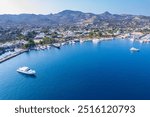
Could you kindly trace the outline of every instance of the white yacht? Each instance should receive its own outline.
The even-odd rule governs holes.
[[[64,42],[61,43],[62,47],[63,46],[67,44]]]
[[[137,52],[141,50],[133,47],[129,49],[131,50],[129,51]]]
[[[144,41],[143,40],[139,40],[140,43],[144,43]]]
[[[94,39],[91,41],[95,44],[99,43],[100,41],[100,39]]]
[[[17,69],[17,72],[29,75],[35,75],[36,73],[36,71],[31,69],[27,67],[21,67]]]
[[[85,40],[80,40],[81,45],[83,43],[84,43]]]
[[[61,45],[60,43],[55,43],[51,45],[54,47],[60,49]]]
[[[72,40],[73,41],[69,41],[69,44],[74,44],[76,43]]]
[[[80,39],[74,39],[74,42],[80,42]]]
[[[130,41],[133,42],[136,40],[133,38],[131,38]]]

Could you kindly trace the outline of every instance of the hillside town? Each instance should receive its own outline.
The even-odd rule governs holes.
[[[64,45],[67,44],[73,44],[77,42],[81,42],[82,43],[85,41],[94,40],[93,42],[101,41],[103,41],[113,39],[129,39],[134,42],[134,41],[138,41],[141,43],[150,43],[150,22],[149,17],[134,16],[126,15],[128,16],[114,15],[107,12],[104,13],[99,16],[91,14],[85,14],[80,12],[70,11],[64,11],[60,13],[59,14],[59,18],[57,19],[61,19],[59,22],[61,21],[66,22],[60,18],[63,16],[69,19],[72,15],[70,17],[70,14],[77,15],[77,16],[82,14],[82,18],[79,19],[81,20],[74,19],[71,24],[71,21],[65,21],[69,23],[67,24],[63,24],[63,23],[52,25],[47,25],[49,24],[44,25],[44,23],[38,25],[17,23],[6,23],[6,27],[2,25],[1,25],[0,30],[0,59],[6,58],[15,54],[16,55],[29,50],[43,50],[48,49],[53,46],[54,47],[59,48]],[[117,22],[118,18],[121,18],[120,23]],[[123,24],[122,22],[121,24],[123,18],[125,19]],[[113,24],[111,19],[115,21]],[[130,21],[126,20],[128,17]],[[1,24],[1,20],[0,19],[0,24]],[[101,22],[98,20],[99,18]],[[109,20],[111,21],[106,21]]]
[[[139,41],[145,43],[145,42],[149,42],[150,35],[148,31],[140,31],[136,30],[131,32],[129,31],[121,31],[121,29],[115,30],[111,29],[107,30],[104,30],[104,31],[97,28],[89,29],[80,29],[76,27],[72,27],[68,29],[60,27],[61,28],[32,28],[27,30],[27,29],[20,31],[17,32],[17,30],[10,30],[7,34],[2,34],[2,32],[5,33],[3,32],[5,31],[1,31],[0,39],[1,37],[0,49],[1,49],[0,53],[2,54],[3,52],[12,51],[16,48],[32,49],[37,46],[40,45],[48,44],[49,45],[55,43],[61,43],[71,41],[77,39],[83,40],[88,39],[99,38],[97,39],[104,38],[111,38],[115,37],[120,38],[131,38]],[[8,38],[8,40],[4,40],[1,38]],[[4,35],[8,35],[8,37],[3,37]]]

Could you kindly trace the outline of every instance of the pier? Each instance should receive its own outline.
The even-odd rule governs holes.
[[[0,63],[2,63],[6,61],[19,55],[23,53],[29,51],[27,50],[21,50],[19,51],[14,53],[6,56],[0,59]]]

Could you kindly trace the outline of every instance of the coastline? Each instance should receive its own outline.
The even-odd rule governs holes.
[[[12,54],[6,56],[0,59],[0,64],[6,61],[19,55],[23,53],[29,51],[27,50],[22,49]]]
[[[61,46],[70,44],[79,43],[77,42],[82,43],[83,43],[87,41],[93,41],[93,43],[97,43],[101,41],[113,40],[114,37],[110,37],[112,38],[85,38],[75,39],[63,42],[55,43],[48,45],[44,44],[46,45],[40,45],[36,46],[30,50],[38,50],[36,51],[41,50],[49,49],[50,47],[54,47],[58,49],[60,49]],[[0,64],[8,60],[17,56],[21,54],[23,54],[23,53],[28,51],[28,49],[19,49],[19,50],[15,52],[5,56],[1,58],[0,59]]]
[[[139,41],[141,43],[149,43],[150,41],[147,39],[138,39],[140,40],[135,39],[133,40],[132,38],[125,36],[119,36],[121,35],[114,37],[110,36],[112,37],[100,37],[102,38],[98,37],[94,37],[90,38],[85,37],[79,38],[75,38],[71,40],[63,41],[57,43],[47,44],[41,45],[39,44],[35,45],[35,47],[28,49],[18,49],[18,51],[15,51],[15,52],[5,56],[1,58],[0,59],[0,64],[6,61],[19,55],[30,50],[38,50],[36,51],[48,49],[52,47],[59,49],[62,47],[60,46],[68,45],[68,44],[83,43],[87,41],[92,41],[94,45],[95,44],[103,41],[108,41],[116,39],[128,39],[133,42],[134,41]]]

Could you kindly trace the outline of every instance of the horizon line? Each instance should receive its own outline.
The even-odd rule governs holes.
[[[130,15],[143,16],[150,16],[150,15],[138,14],[122,13],[123,14],[117,13],[112,13],[108,11],[105,11],[98,14],[99,13],[87,12],[86,12],[78,10],[73,10],[65,9],[67,10],[62,10],[58,12],[52,13],[30,13],[26,12],[25,14],[25,12],[19,13],[7,13],[9,14],[5,13],[0,13],[0,15],[48,15],[52,14],[52,15],[60,13],[64,11],[72,11],[77,12],[88,13],[98,15],[102,14],[106,12],[107,12],[113,15]]]

